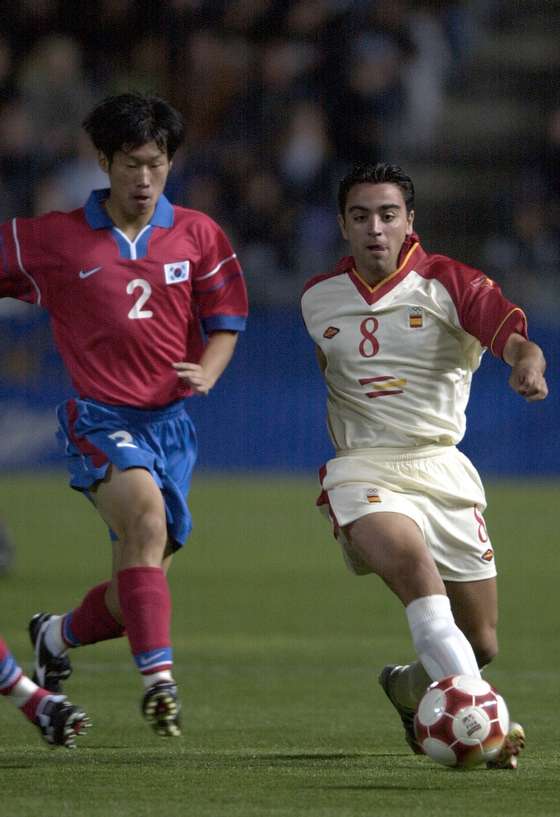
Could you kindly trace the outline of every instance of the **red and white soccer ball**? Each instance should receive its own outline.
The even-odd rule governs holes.
[[[416,739],[426,755],[437,762],[449,766],[467,768],[495,759],[501,748],[509,728],[509,714],[505,701],[490,684],[483,679],[464,675],[456,675],[447,677],[431,684],[419,703],[414,721]]]

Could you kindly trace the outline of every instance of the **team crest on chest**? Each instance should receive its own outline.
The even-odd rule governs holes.
[[[174,284],[184,282],[189,280],[190,270],[190,260],[185,260],[183,261],[177,261],[164,264],[165,284]]]
[[[340,332],[339,328],[333,326],[329,326],[324,332],[323,335],[324,338],[329,339],[333,338],[333,337]]]
[[[422,307],[412,307],[409,312],[409,328],[423,328],[423,319],[424,313]]]

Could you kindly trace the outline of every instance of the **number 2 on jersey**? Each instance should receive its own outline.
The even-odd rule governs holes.
[[[362,336],[362,339],[359,345],[359,352],[361,356],[368,358],[374,357],[379,352],[379,343],[375,335],[379,325],[378,321],[375,317],[371,316],[364,319],[360,325],[360,332]]]
[[[132,295],[136,289],[141,289],[141,293],[128,313],[128,319],[143,319],[153,317],[153,311],[148,309],[143,308],[152,293],[152,289],[150,284],[146,279],[138,278],[129,282],[126,289],[127,293]]]

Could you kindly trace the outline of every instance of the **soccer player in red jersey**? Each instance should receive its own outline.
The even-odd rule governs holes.
[[[341,182],[339,190],[339,225],[353,255],[341,259],[333,272],[310,279],[302,297],[303,316],[328,387],[328,427],[337,454],[321,470],[322,493],[317,504],[329,515],[347,562],[355,574],[377,573],[403,603],[418,660],[407,665],[385,666],[379,681],[402,719],[408,744],[418,752],[413,727],[415,708],[430,681],[456,674],[476,675],[497,653],[497,599],[494,554],[483,518],[486,502],[482,483],[472,463],[455,447],[465,433],[465,413],[472,377],[486,348],[511,366],[510,387],[528,401],[542,400],[547,394],[544,357],[540,347],[528,340],[525,313],[505,298],[497,285],[481,272],[445,256],[426,253],[414,231],[414,185],[397,165],[357,165]],[[496,767],[514,768],[524,740],[522,727],[513,723]]]
[[[171,205],[163,193],[174,154],[183,139],[184,125],[180,113],[159,97],[129,93],[103,99],[83,122],[111,184],[108,189],[93,191],[84,207],[69,213],[54,212],[33,219],[15,219],[1,226],[0,293],[42,305],[49,311],[56,343],[77,394],[58,408],[59,434],[66,451],[72,487],[85,493],[109,527],[113,544],[112,578],[91,589],[76,608],[62,616],[37,613],[29,624],[36,657],[35,680],[55,692],[71,672],[67,649],[126,635],[145,687],[141,711],[158,735],[180,735],[179,702],[173,677],[170,635],[171,603],[166,574],[173,552],[182,546],[192,527],[186,500],[196,453],[196,436],[185,406],[186,396],[208,394],[228,364],[247,316],[246,288],[236,255],[220,227],[203,213]]]
[[[74,749],[76,736],[84,734],[89,724],[89,719],[84,711],[79,707],[72,705],[65,696],[52,694],[39,686],[26,676],[10,651],[5,641],[0,636],[0,694],[11,700],[28,720],[38,728],[44,740],[52,746],[63,746]]]

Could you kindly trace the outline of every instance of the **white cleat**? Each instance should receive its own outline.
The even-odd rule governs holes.
[[[525,733],[523,728],[519,723],[512,721],[508,732],[504,740],[503,746],[495,760],[487,762],[487,769],[517,769],[518,763],[518,757],[525,745]]]

